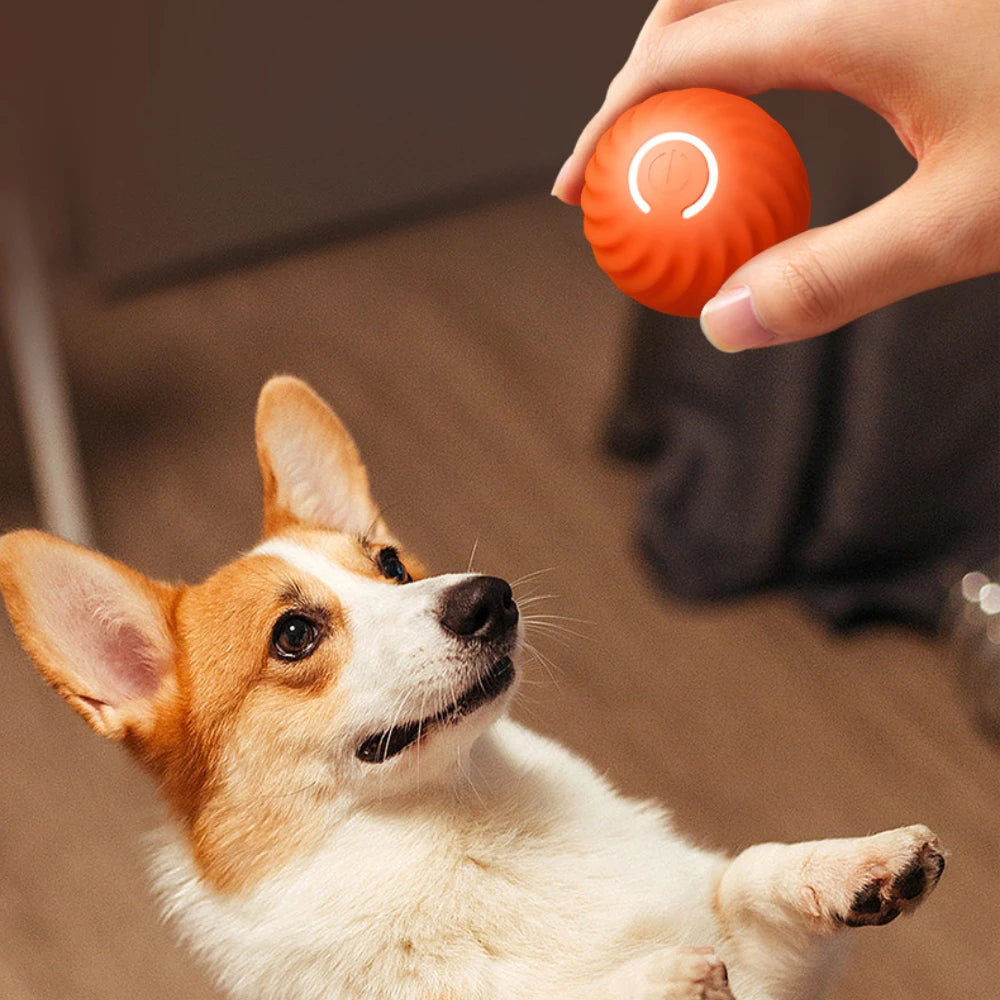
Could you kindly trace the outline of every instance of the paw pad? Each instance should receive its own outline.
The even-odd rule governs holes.
[[[900,870],[868,882],[857,891],[847,913],[839,917],[840,921],[850,927],[885,925],[905,911],[918,905],[937,883],[945,867],[945,857],[934,844],[924,843],[918,847],[912,859]]]

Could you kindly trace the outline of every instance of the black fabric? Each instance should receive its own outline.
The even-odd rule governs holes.
[[[640,514],[640,549],[663,586],[676,595],[705,599],[770,588],[788,588],[837,629],[890,619],[930,630],[937,624],[947,589],[961,573],[996,559],[1000,523],[1000,278],[990,276],[926,293],[866,317],[828,336],[798,344],[735,355],[720,354],[703,339],[695,322],[638,309],[628,339],[628,362],[608,433],[609,449],[623,457],[653,462],[650,483]],[[781,98],[792,103],[780,109],[809,166],[820,222],[852,211],[896,185],[913,166],[870,113],[828,95],[818,95],[832,111],[821,119],[826,133],[850,134],[856,118],[870,139],[848,173],[815,168],[808,157],[824,147],[811,116],[787,94]]]

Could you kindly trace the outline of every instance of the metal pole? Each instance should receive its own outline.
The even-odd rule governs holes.
[[[92,539],[81,463],[75,436],[67,384],[60,357],[49,290],[24,196],[15,190],[0,190],[0,249],[2,253],[4,315],[13,376],[25,433],[40,517],[47,530],[82,545],[91,545]]]

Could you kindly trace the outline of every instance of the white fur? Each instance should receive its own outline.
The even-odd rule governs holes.
[[[374,802],[333,821],[323,848],[242,898],[215,895],[199,880],[180,837],[172,837],[161,849],[157,866],[158,888],[188,943],[206,958],[233,998],[434,1000],[444,994],[465,1000],[612,999],[598,983],[617,966],[669,944],[716,945],[719,936],[711,918],[711,895],[724,862],[675,838],[660,810],[621,799],[588,766],[561,748],[506,719],[498,722],[475,745],[462,780],[452,787],[424,788],[418,796]]]
[[[354,643],[337,690],[348,706],[330,766],[338,771],[320,847],[243,893],[216,892],[200,876],[178,831],[163,833],[154,875],[166,911],[233,1000],[734,1000],[814,1000],[834,969],[841,936],[833,934],[856,892],[875,879],[886,879],[933,851],[933,836],[922,827],[856,840],[756,847],[733,860],[692,846],[676,835],[660,808],[623,798],[587,765],[563,748],[502,717],[496,704],[484,707],[380,765],[354,759],[359,738],[384,726],[423,717],[461,688],[472,652],[440,628],[440,596],[463,576],[436,577],[399,587],[355,575],[313,549],[278,538],[262,544],[251,555],[275,557],[324,584],[343,608]],[[726,984],[720,959],[729,965],[733,991]]]

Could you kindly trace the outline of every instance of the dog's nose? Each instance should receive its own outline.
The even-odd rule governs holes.
[[[508,583],[502,579],[486,576],[474,576],[454,585],[445,593],[440,614],[440,622],[446,629],[459,636],[490,640],[499,638],[517,623],[519,612]]]

